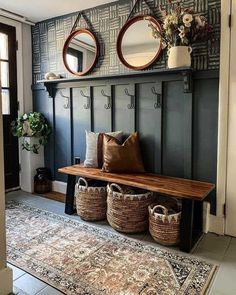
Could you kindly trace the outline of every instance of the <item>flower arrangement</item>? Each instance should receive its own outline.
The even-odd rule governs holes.
[[[41,145],[46,145],[47,142],[51,133],[51,128],[48,123],[46,118],[41,113],[35,112],[30,112],[32,113],[22,115],[14,121],[11,124],[11,128],[13,135],[19,137],[17,138],[23,137],[22,149],[24,150],[31,151],[36,154],[38,154],[39,149]],[[25,137],[34,137],[38,139],[38,143],[30,144],[27,140],[26,142]]]
[[[192,43],[200,41],[205,41],[209,39],[212,33],[212,28],[207,22],[206,17],[196,14],[193,9],[189,8],[183,8],[180,2],[176,2],[178,3],[173,5],[171,0],[169,0],[169,6],[167,9],[163,9],[160,5],[160,10],[162,17],[162,31],[157,30],[157,28],[150,23],[149,26],[151,27],[153,36],[155,38],[160,38],[163,48],[167,47],[170,48],[176,46],[190,46]]]

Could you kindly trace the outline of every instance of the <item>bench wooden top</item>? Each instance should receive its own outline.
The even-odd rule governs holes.
[[[83,164],[78,164],[80,165],[75,165],[58,169],[60,173],[90,178],[93,179],[127,185],[144,189],[159,193],[176,197],[180,198],[184,198],[196,200],[201,201],[215,188],[214,184],[203,182],[180,178],[171,177],[149,173],[129,174],[123,174],[102,172],[100,169],[94,168],[88,168],[83,166]]]

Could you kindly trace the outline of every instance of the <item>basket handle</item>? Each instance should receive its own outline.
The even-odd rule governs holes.
[[[152,212],[154,213],[156,209],[160,208],[160,210],[161,208],[165,216],[168,216],[168,209],[165,207],[161,205],[157,205],[153,207]]]
[[[85,184],[86,190],[88,187],[88,183],[85,178],[80,177],[78,182],[79,186],[80,184],[84,183],[82,184]],[[81,183],[81,182],[82,182],[82,183]]]
[[[114,191],[113,188],[119,189],[118,190],[122,195],[124,195],[124,191],[123,190],[118,184],[112,183],[113,184],[109,184],[111,185],[109,186],[111,191]]]

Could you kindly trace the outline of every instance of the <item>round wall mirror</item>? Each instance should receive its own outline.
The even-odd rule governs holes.
[[[86,74],[92,70],[96,64],[99,53],[99,47],[98,42],[94,34],[90,31],[86,29],[78,29],[70,34],[66,41],[64,45],[63,52],[63,60],[65,66],[69,72],[75,75],[81,76]]]
[[[145,16],[137,16],[129,20],[122,28],[118,36],[117,43],[117,51],[119,58],[124,65],[129,68],[136,70],[140,70],[145,69],[152,65],[160,56],[161,50],[161,43],[159,38],[154,38],[152,33],[152,29],[150,26],[150,22],[157,30],[161,31],[161,26],[159,22],[154,18],[150,16]]]

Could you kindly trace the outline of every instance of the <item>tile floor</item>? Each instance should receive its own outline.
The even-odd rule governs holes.
[[[214,279],[209,292],[210,295],[236,295],[236,238],[232,238],[227,236],[219,236],[210,233],[203,236],[203,237],[191,255],[210,261],[220,266]],[[20,295],[58,295],[62,293],[23,271],[9,264],[9,266],[13,269],[14,289],[14,293]],[[24,201],[33,206],[53,212],[57,214],[64,215],[64,204],[26,193],[21,191],[8,193],[6,197],[7,200],[19,200]],[[132,235],[133,238],[161,247],[162,246],[156,244],[148,233]],[[108,229],[113,230],[105,221],[103,222],[96,222],[96,226]],[[78,216],[65,216],[75,219],[80,220]]]

